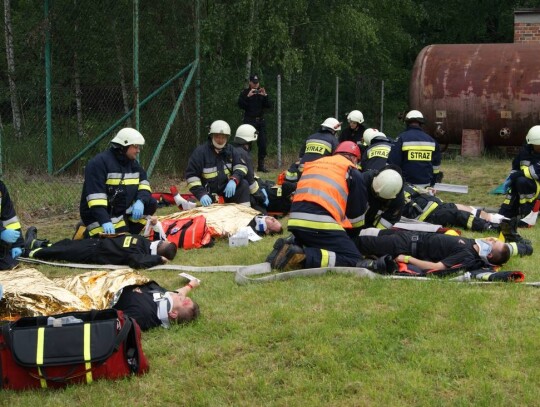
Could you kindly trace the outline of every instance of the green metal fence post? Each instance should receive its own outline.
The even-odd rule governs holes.
[[[195,60],[198,64],[197,70],[196,81],[195,93],[196,97],[196,143],[198,146],[200,137],[201,123],[201,93],[200,86],[201,82],[200,63],[200,0],[196,1],[195,33],[196,37],[195,52]]]
[[[51,48],[50,29],[49,6],[49,0],[44,0],[44,10],[46,26],[45,31],[45,70],[46,116],[46,133],[47,145],[47,163],[48,173],[52,175],[53,169],[53,156],[52,133],[52,107],[51,84]]]
[[[68,168],[88,151],[98,143],[118,126],[130,117],[133,113],[135,109],[131,109],[107,129],[98,136],[78,153],[66,164],[55,173],[58,174],[64,171]],[[160,94],[171,85],[179,78],[185,74],[188,70],[192,69],[194,62],[192,62],[167,81],[143,100],[139,103],[141,108],[145,106],[152,99]]]
[[[139,69],[138,65],[139,59],[139,21],[138,4],[138,0],[134,0],[133,3],[133,81],[134,103],[135,127],[137,130],[140,129],[140,117],[139,94]]]
[[[147,169],[147,174],[150,178],[159,157],[162,149],[166,141],[172,125],[178,113],[181,104],[185,96],[186,92],[192,81],[193,77],[198,65],[196,60],[187,78],[185,83],[172,111],[160,140],[156,148],[150,164]]]

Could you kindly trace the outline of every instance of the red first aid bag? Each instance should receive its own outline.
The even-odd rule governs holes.
[[[167,240],[175,244],[178,248],[189,249],[199,248],[213,245],[213,239],[206,223],[206,219],[202,214],[194,217],[181,219],[169,219],[161,221]],[[153,231],[150,236],[150,240],[155,240],[154,233]]]
[[[51,316],[54,320],[46,316],[27,317],[2,325],[0,332],[0,389],[57,388],[76,383],[89,383],[98,379],[115,379],[134,374],[139,375],[147,372],[149,368],[147,359],[142,350],[140,328],[135,320],[114,309],[74,312]]]

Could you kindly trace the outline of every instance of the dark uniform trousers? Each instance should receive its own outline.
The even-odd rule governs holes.
[[[150,246],[151,242],[141,236],[122,235],[110,238],[102,238],[75,240],[65,239],[46,247],[39,248],[29,253],[30,257],[43,260],[64,261],[93,264],[113,264],[122,265],[126,264],[134,268],[144,268],[156,266],[162,263],[161,256],[150,254]]]
[[[515,179],[512,184],[512,187],[500,207],[499,214],[510,218],[516,216],[525,217],[532,211],[534,204],[536,198],[537,200],[540,193],[537,182],[531,179],[522,176]]]
[[[425,219],[425,221],[434,224],[438,224],[445,227],[449,226],[453,226],[475,231],[487,231],[491,223],[467,211],[459,210],[454,203],[442,203],[429,215]]]
[[[355,244],[345,231],[333,230],[320,230],[289,227],[288,229],[295,237],[296,242],[304,247],[305,257],[305,268],[316,268],[328,266],[328,256],[330,251],[335,253],[335,267],[352,267],[356,266],[357,262],[363,258]]]
[[[367,254],[373,254],[378,255],[382,253],[390,255],[394,257],[403,254],[410,255],[414,257],[418,255],[417,247],[420,239],[418,233],[406,231],[400,231],[398,234],[391,230],[382,230],[378,236],[361,236],[357,238],[359,248],[362,253]]]
[[[267,144],[266,129],[266,125],[264,117],[254,117],[244,116],[243,123],[252,125],[258,132],[257,141],[258,154],[257,152],[258,160],[258,170],[261,170],[262,167],[264,167],[264,160],[267,155]]]

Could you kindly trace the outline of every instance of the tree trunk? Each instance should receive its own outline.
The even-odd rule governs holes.
[[[77,130],[79,138],[83,138],[85,136],[83,124],[82,99],[82,92],[80,80],[80,75],[78,63],[78,56],[76,50],[74,53],[74,74],[75,92],[76,102],[77,124]],[[74,29],[77,31],[77,28]]]
[[[120,43],[116,27],[116,19],[113,23],[113,27],[115,44],[116,54],[118,65],[122,95],[124,110],[125,113],[128,113],[130,109],[129,94],[128,96],[127,86],[125,78],[125,74],[122,61],[122,56]],[[133,127],[132,124],[131,118],[126,119],[126,127]]]
[[[77,44],[74,44],[75,49],[73,54],[74,76],[75,91],[76,105],[77,123],[77,127],[78,137],[81,138],[85,137],[83,123],[82,100],[82,92],[81,87],[79,65],[78,60],[78,56],[76,48]],[[75,39],[79,39],[78,30],[79,23],[78,19],[75,19],[74,26]],[[77,7],[77,0],[74,0],[75,10]]]
[[[246,85],[249,81],[249,77],[251,73],[252,62],[253,44],[253,39],[251,36],[247,52],[246,59]],[[248,27],[253,27],[255,16],[255,0],[251,0],[250,11],[250,15]]]
[[[21,115],[17,99],[17,92],[15,78],[15,64],[13,40],[13,36],[11,16],[11,0],[4,0],[5,37],[6,43],[6,53],[8,69],[8,78],[13,119],[13,127],[17,138],[22,138],[21,129]]]

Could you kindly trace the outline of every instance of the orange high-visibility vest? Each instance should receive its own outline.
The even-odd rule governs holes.
[[[314,161],[306,163],[303,173],[298,183],[296,191],[292,202],[307,201],[315,203],[326,209],[335,220],[344,228],[351,228],[352,226],[345,214],[347,201],[349,190],[347,183],[347,175],[350,168],[354,168],[354,165],[348,159],[339,154],[334,156],[324,157]]]

